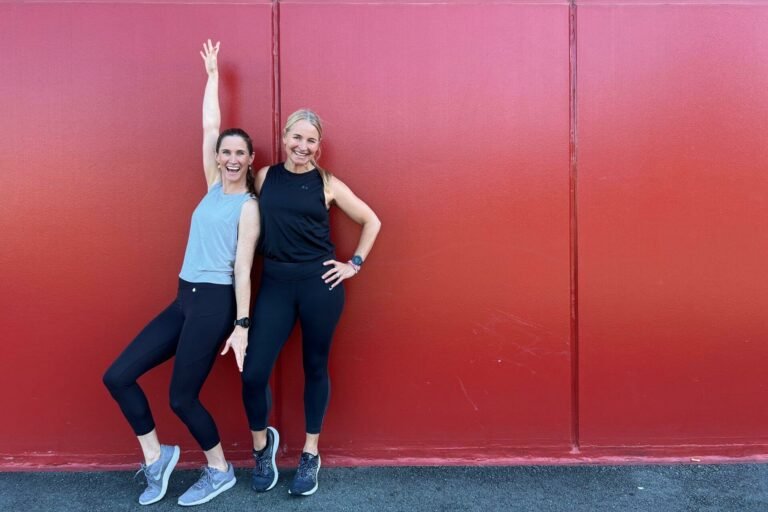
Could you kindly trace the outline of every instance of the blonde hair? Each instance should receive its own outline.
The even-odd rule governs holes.
[[[317,131],[321,141],[323,132],[322,123],[319,116],[313,111],[309,109],[303,108],[294,112],[288,116],[283,131],[283,136],[286,136],[292,127],[298,122],[303,120],[309,122]],[[311,162],[319,172],[323,181],[324,189],[326,193],[330,193],[330,181],[333,175],[318,164],[317,159],[319,159],[319,148],[316,157],[311,158]]]

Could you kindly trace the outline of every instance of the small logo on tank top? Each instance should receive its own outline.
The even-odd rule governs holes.
[[[301,185],[301,189],[304,190],[309,190],[309,189],[308,185]]]

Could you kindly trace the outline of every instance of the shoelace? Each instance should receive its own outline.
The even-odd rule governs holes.
[[[149,470],[149,466],[143,463],[140,463],[140,467],[134,475],[132,479],[136,480],[136,478],[139,474],[143,473],[147,481],[147,485],[154,481],[151,474]]]
[[[271,468],[271,457],[265,452],[260,456],[256,456],[257,462],[258,471],[260,475],[269,475]]]
[[[201,470],[201,475],[198,481],[192,486],[199,489],[205,488],[207,484],[211,482],[211,472],[207,466],[203,466]]]
[[[314,471],[315,467],[311,463],[309,457],[302,455],[297,472],[300,478],[306,478],[310,476]]]

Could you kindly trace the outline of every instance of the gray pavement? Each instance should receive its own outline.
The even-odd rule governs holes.
[[[249,474],[245,469],[237,471],[238,483],[234,488],[207,504],[196,507],[197,511],[318,511],[331,512],[362,511],[643,511],[667,512],[686,511],[768,511],[768,464],[720,464],[712,465],[454,467],[323,468],[320,474],[320,489],[314,496],[303,498],[288,496],[287,489],[292,470],[282,470],[278,486],[266,494],[256,494],[249,489]],[[135,501],[142,488],[138,478],[134,481],[132,472],[54,472],[0,473],[0,511],[119,511],[140,510],[144,512],[181,511],[175,500],[198,477],[195,471],[177,471],[172,475],[168,493],[164,500],[148,507],[140,507]]]

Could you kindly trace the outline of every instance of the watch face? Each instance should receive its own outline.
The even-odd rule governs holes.
[[[248,317],[244,317],[244,318],[236,320],[234,325],[238,325],[241,326],[245,328],[249,328],[250,326],[250,320]]]
[[[356,265],[361,266],[363,263],[363,258],[358,255],[354,255],[351,261]]]

